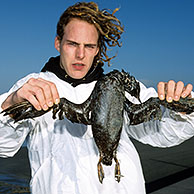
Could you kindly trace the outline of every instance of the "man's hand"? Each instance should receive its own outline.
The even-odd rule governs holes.
[[[169,102],[175,101],[179,101],[180,97],[182,97],[184,98],[191,95],[191,90],[192,92],[193,86],[190,84],[189,84],[185,86],[184,87],[184,83],[182,81],[176,82],[172,80],[171,80],[166,83],[167,82],[159,82],[157,87],[158,89],[158,97],[162,100],[166,99]]]
[[[20,88],[16,91],[9,95],[6,100],[2,103],[2,108],[3,110],[9,107],[10,106],[15,104],[26,100],[30,102],[37,110],[42,110],[40,109],[46,110],[49,108],[47,107],[52,107],[54,103],[58,104],[60,100],[58,92],[55,84],[51,82],[40,78],[36,79],[35,78],[31,78]]]

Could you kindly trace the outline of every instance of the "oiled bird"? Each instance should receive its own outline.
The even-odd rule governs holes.
[[[151,98],[142,104],[140,101],[140,86],[138,81],[128,73],[123,70],[121,72],[117,70],[113,70],[113,71],[103,76],[97,82],[89,98],[83,104],[75,104],[64,98],[60,98],[60,103],[50,108],[46,111],[43,110],[39,111],[34,108],[28,101],[21,102],[8,108],[3,111],[4,115],[10,115],[16,122],[25,119],[38,117],[53,109],[53,119],[56,119],[57,115],[62,120],[64,116],[72,122],[81,123],[87,125],[91,125],[94,139],[99,151],[99,161],[97,165],[99,181],[102,183],[105,175],[103,169],[102,164],[107,165],[112,165],[113,159],[116,163],[115,168],[115,178],[119,183],[122,177],[119,162],[117,158],[117,149],[119,142],[123,124],[123,114],[126,110],[130,120],[130,125],[135,125],[155,119],[161,119],[161,105],[178,112],[185,112],[187,115],[194,111],[194,99],[188,98],[182,98],[177,102],[168,103],[166,100],[162,101],[157,98]],[[140,103],[136,104],[131,103],[125,96],[125,92],[127,92],[138,99]]]

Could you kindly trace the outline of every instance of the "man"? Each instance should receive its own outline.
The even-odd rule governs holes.
[[[119,184],[114,179],[114,165],[104,167],[105,173],[105,177],[102,184],[99,182],[97,172],[98,152],[91,131],[91,127],[80,124],[74,124],[66,119],[62,120],[55,120],[51,119],[51,111],[44,115],[33,120],[29,119],[16,123],[9,116],[4,117],[0,114],[0,157],[12,157],[19,149],[26,138],[30,161],[32,178],[30,185],[33,194],[43,194],[74,193],[72,194],[90,193],[94,194],[101,193],[113,193],[125,194],[130,193],[141,194],[145,193],[144,179],[138,154],[128,136],[135,138],[140,141],[154,146],[165,147],[177,145],[194,135],[194,115],[187,116],[182,113],[176,113],[167,109],[163,113],[162,122],[156,121],[132,127],[128,125],[128,117],[124,115],[125,119],[123,124],[123,128],[118,148],[118,154],[117,156],[120,161],[122,177]],[[0,100],[1,108],[4,109],[16,103],[27,100],[38,110],[46,110],[54,104],[59,102],[59,97],[64,97],[78,104],[84,102],[89,96],[92,91],[97,80],[102,76],[103,72],[102,66],[104,62],[110,62],[111,58],[106,55],[107,46],[119,46],[119,42],[120,36],[123,31],[119,21],[114,15],[107,12],[99,10],[98,6],[93,2],[87,3],[82,2],[69,7],[62,15],[57,26],[57,36],[55,40],[55,48],[60,52],[60,57],[51,58],[40,73],[34,73],[27,76],[16,83],[9,92],[0,96]],[[158,85],[158,95],[153,88],[146,88],[140,82],[141,90],[140,97],[142,102],[152,96],[158,96],[162,99],[166,98],[170,102],[174,100],[191,95],[192,89],[192,85],[184,86],[182,81],[176,83],[172,80],[167,83],[161,82]],[[137,102],[129,95],[126,97],[133,102]]]

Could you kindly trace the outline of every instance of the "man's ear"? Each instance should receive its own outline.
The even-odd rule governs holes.
[[[97,55],[99,51],[99,47],[98,46],[96,52],[95,57]]]
[[[56,50],[60,53],[60,42],[62,41],[60,41],[58,36],[56,36],[55,39],[55,46]]]

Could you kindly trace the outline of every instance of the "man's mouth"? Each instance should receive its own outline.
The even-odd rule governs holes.
[[[81,63],[74,63],[73,65],[74,69],[78,70],[82,70],[83,69],[85,65]]]

